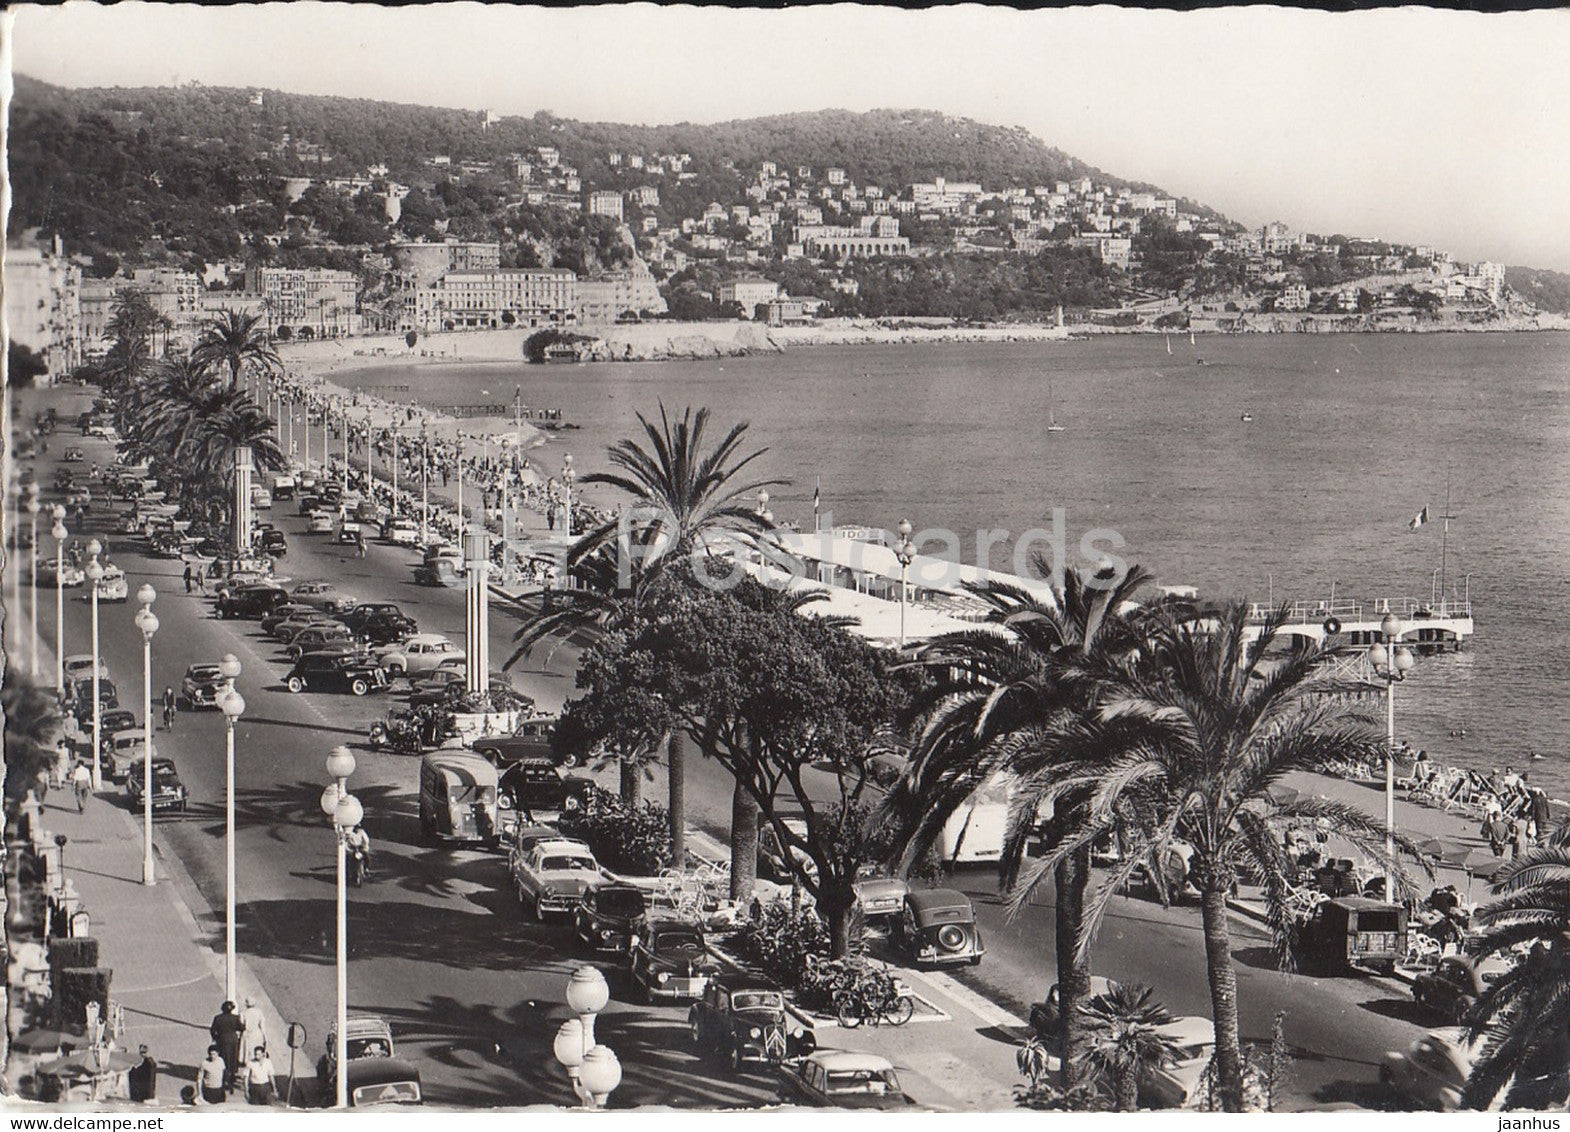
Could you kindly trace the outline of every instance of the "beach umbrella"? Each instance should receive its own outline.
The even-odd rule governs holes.
[[[1470,875],[1483,879],[1491,878],[1509,863],[1481,849],[1475,848],[1468,851],[1464,858],[1456,863]]]
[[[85,1036],[82,1032],[54,1027],[39,1027],[21,1033],[11,1041],[11,1048],[15,1051],[32,1054],[58,1053],[64,1045],[81,1045],[85,1040]]]
[[[1424,855],[1436,859],[1443,864],[1460,867],[1472,853],[1480,851],[1443,837],[1436,837],[1420,842],[1419,849]]]

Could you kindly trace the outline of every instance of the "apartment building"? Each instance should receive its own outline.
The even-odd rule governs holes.
[[[425,332],[462,329],[492,329],[510,326],[539,327],[577,323],[577,275],[566,269],[498,269],[449,271],[431,285],[415,292],[415,328]]]
[[[246,273],[246,289],[260,297],[269,328],[275,332],[284,327],[297,336],[304,332],[314,337],[337,337],[351,335],[358,330],[359,279],[354,273],[320,268],[286,268],[256,265]]]

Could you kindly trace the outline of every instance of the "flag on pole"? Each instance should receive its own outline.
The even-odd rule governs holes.
[[[821,483],[821,477],[817,477],[815,484],[815,488],[813,500],[814,520],[814,531],[819,531],[819,518]]]
[[[1429,509],[1425,506],[1422,510],[1409,521],[1408,527],[1409,531],[1415,531],[1425,524],[1429,521]]]

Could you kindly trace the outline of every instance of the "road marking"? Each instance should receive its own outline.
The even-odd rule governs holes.
[[[907,970],[907,975],[916,981],[925,982],[971,1012],[987,1025],[1003,1029],[1015,1029],[1024,1030],[1028,1028],[1025,1021],[950,977],[940,972],[919,972]]]

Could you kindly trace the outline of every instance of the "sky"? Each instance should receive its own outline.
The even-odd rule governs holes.
[[[530,114],[543,108],[565,117],[642,123],[703,122],[824,108],[926,108],[1028,131],[1119,178],[1148,181],[1254,226],[1273,219],[1320,235],[1340,232],[1450,249],[1459,259],[1570,269],[1570,10],[1487,14],[1398,8],[1342,14],[1251,7],[1162,13],[1094,7],[1031,12],[963,6],[920,12],[852,5],[757,11],[636,5],[547,9],[451,4],[402,7],[298,3],[235,7],[70,3],[61,8],[21,8],[12,29],[12,67],[19,73],[67,86],[164,85],[190,81]]]

